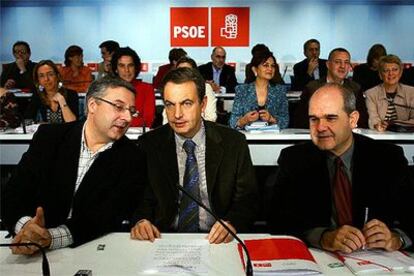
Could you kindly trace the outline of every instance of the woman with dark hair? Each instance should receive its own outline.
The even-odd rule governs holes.
[[[403,65],[399,57],[394,55],[388,55],[382,57],[379,61],[379,71],[383,83],[376,86],[366,91],[366,104],[369,116],[369,128],[381,131],[385,131],[393,121],[398,121],[404,123],[414,124],[414,110],[407,107],[414,107],[414,87],[402,84],[400,82],[403,70]]]
[[[83,52],[82,48],[76,45],[72,45],[66,49],[65,54],[65,67],[62,67],[60,71],[63,83],[66,88],[74,90],[79,93],[85,93],[93,79],[91,71],[87,66],[84,66],[83,59]]]
[[[245,66],[245,82],[243,83],[250,83],[255,81],[255,77],[254,73],[251,68],[251,63],[250,63]],[[256,44],[252,49],[251,51],[252,57],[258,55],[262,52],[266,52],[270,51],[268,47],[264,44]],[[270,81],[273,84],[285,84],[280,73],[279,69],[279,65],[276,63],[275,73],[273,77]]]
[[[25,114],[25,118],[30,118],[37,122],[60,123],[76,121],[79,115],[79,102],[77,93],[75,91],[67,89],[63,87],[57,66],[50,60],[41,60],[35,67],[33,73],[33,77],[36,90],[34,90],[29,106],[28,106]]]
[[[205,94],[207,98],[207,103],[205,109],[202,114],[202,117],[206,120],[215,122],[217,118],[217,100],[212,88],[210,84],[206,83],[205,86],[206,89]],[[186,67],[188,68],[192,68],[198,71],[198,68],[196,62],[191,58],[187,56],[185,56],[177,60],[175,67],[178,68]],[[164,108],[163,115],[163,124],[167,123],[168,122],[165,109]]]
[[[252,70],[254,74],[255,78],[254,82],[237,86],[233,108],[229,123],[232,128],[242,129],[247,125],[258,120],[266,122],[269,124],[278,124],[281,129],[286,128],[289,122],[288,103],[286,95],[286,88],[278,84],[274,85],[270,82],[275,73],[276,67],[276,60],[272,52],[266,51],[254,56],[251,61]]]
[[[356,66],[353,70],[353,81],[357,82],[361,87],[361,91],[363,92],[381,83],[382,82],[379,75],[378,69],[379,59],[383,56],[387,55],[385,47],[381,44],[374,44],[369,50],[367,57],[367,63],[361,64]]]
[[[136,79],[141,71],[141,61],[137,53],[132,49],[128,47],[122,47],[117,50],[112,57],[111,64],[113,73],[120,78],[132,84],[136,90],[135,106],[139,113],[138,117],[132,119],[131,126],[134,127],[152,127],[155,116],[155,98],[154,89],[152,85],[143,81]]]

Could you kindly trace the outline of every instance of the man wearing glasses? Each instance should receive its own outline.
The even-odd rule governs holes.
[[[1,75],[1,81],[0,86],[9,89],[15,88],[24,89],[34,89],[33,78],[33,70],[36,64],[30,60],[31,51],[28,43],[24,41],[17,41],[13,46],[13,54],[16,61],[9,64],[4,64],[4,69]]]
[[[363,94],[360,88],[359,84],[347,78],[351,68],[351,57],[349,51],[343,48],[334,48],[329,54],[328,60],[326,63],[328,70],[326,78],[310,81],[305,87],[301,96],[301,99],[296,110],[293,120],[294,126],[296,128],[309,128],[308,113],[309,99],[315,91],[327,83],[336,83],[341,85],[355,94],[357,102],[356,103],[356,108],[360,115],[357,125],[361,128],[368,128],[368,115]]]
[[[35,134],[30,147],[21,160],[15,174],[7,184],[2,187],[1,200],[2,221],[11,234],[15,235],[14,242],[35,242],[46,248],[53,249],[69,246],[76,246],[109,232],[128,230],[127,220],[140,198],[142,191],[141,170],[144,166],[136,145],[125,136],[127,130],[133,117],[137,115],[135,107],[135,90],[130,84],[120,79],[106,77],[91,84],[86,95],[86,110],[87,118],[85,122],[76,122],[59,125],[41,125]],[[13,247],[12,251],[16,254],[34,254],[38,248],[27,247]]]

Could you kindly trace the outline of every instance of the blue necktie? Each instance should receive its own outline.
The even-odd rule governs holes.
[[[196,198],[200,199],[199,184],[199,176],[197,162],[194,151],[196,144],[191,140],[185,140],[183,147],[187,155],[185,167],[185,171],[183,181],[183,188]],[[178,226],[178,232],[199,232],[199,206],[195,202],[185,195],[183,194],[181,198],[180,204]]]

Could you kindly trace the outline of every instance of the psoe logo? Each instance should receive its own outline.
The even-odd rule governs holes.
[[[249,7],[211,7],[211,46],[249,46],[249,14],[250,10]]]
[[[229,39],[235,39],[237,38],[238,30],[238,19],[237,15],[233,14],[229,14],[225,16],[225,26],[221,28],[221,31],[220,36]]]
[[[209,20],[208,15],[209,15],[209,11],[207,7],[198,8],[192,7],[185,8],[170,8],[170,43],[172,47],[183,46],[208,46],[209,38],[209,33],[208,24]]]

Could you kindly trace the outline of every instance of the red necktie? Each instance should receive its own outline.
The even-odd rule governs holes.
[[[347,175],[344,170],[344,164],[339,156],[336,160],[336,171],[334,179],[334,200],[337,213],[338,223],[339,226],[345,225],[352,225],[352,188]]]

